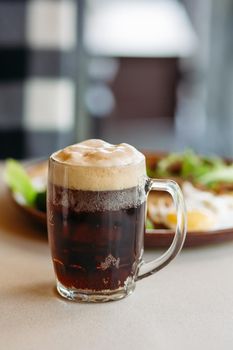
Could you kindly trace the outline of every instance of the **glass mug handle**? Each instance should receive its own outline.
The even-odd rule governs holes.
[[[174,238],[172,243],[168,250],[158,258],[148,262],[143,261],[139,268],[137,279],[138,280],[153,274],[158,271],[164,267],[175,258],[180,251],[183,245],[186,235],[187,220],[186,215],[186,210],[183,195],[180,188],[177,183],[171,180],[162,180],[152,179],[148,178],[147,194],[152,190],[161,191],[166,191],[172,196],[176,211],[177,219],[176,229]]]

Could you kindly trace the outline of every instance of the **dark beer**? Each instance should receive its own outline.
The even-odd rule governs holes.
[[[141,259],[143,246],[145,206],[145,187],[138,186],[122,190],[106,191],[87,191],[71,189],[49,183],[50,199],[48,203],[48,213],[51,213],[48,221],[50,241],[54,267],[58,281],[67,288],[88,291],[113,291],[123,287],[129,279],[133,279]]]
[[[145,220],[146,182],[146,176],[145,157],[133,147],[127,144],[112,145],[102,140],[87,140],[78,144],[72,145],[54,153],[50,158],[49,164],[47,205],[49,242],[51,249],[54,268],[57,280],[57,290],[65,298],[80,301],[106,301],[119,299],[131,293],[134,289],[143,252],[143,241]]]
[[[185,231],[184,205],[182,196],[173,181],[168,181],[149,179],[146,174],[146,167],[145,156],[131,145],[124,143],[114,145],[99,139],[91,139],[67,147],[52,154],[49,160],[47,202],[48,231],[49,241],[57,283],[57,290],[60,295],[67,299],[84,302],[104,302],[118,300],[132,293],[135,287],[135,281],[144,277],[164,266],[178,253],[183,242]],[[178,209],[178,222],[177,235],[181,237],[162,257],[148,264],[142,264],[143,242],[145,223],[146,198],[150,189],[165,190],[172,194],[175,203]]]

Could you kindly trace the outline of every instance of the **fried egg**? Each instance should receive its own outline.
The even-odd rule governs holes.
[[[200,190],[196,188],[189,182],[185,182],[182,186],[182,189],[186,204],[187,212],[188,231],[200,231],[224,229],[233,227],[233,195],[231,194],[220,195],[205,191]],[[176,215],[173,203],[170,197],[163,196],[156,198],[156,201],[149,202],[149,217],[157,223],[159,222],[169,228],[174,229],[176,225]]]

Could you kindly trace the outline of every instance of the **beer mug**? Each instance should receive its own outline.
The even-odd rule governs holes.
[[[180,188],[174,181],[151,179],[147,177],[145,159],[144,155],[128,144],[112,145],[101,140],[88,140],[81,143],[70,146],[53,154],[50,158],[49,163],[47,203],[49,241],[57,283],[57,289],[60,295],[71,300],[85,302],[103,302],[120,299],[132,293],[135,288],[136,281],[150,275],[164,267],[178,254],[182,247],[186,232],[186,217],[184,201]],[[169,249],[160,257],[150,262],[143,262],[143,249],[147,196],[150,190],[166,191],[170,193],[174,202],[177,214],[177,223],[175,237]]]

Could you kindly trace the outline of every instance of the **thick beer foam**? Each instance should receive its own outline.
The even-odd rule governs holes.
[[[113,145],[102,140],[91,139],[69,146],[62,150],[55,152],[51,157],[50,167],[51,167],[49,182],[72,189],[98,191],[120,190],[140,185],[143,185],[146,174],[145,158],[143,154],[130,145],[124,143],[117,145]]]

